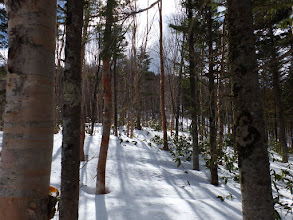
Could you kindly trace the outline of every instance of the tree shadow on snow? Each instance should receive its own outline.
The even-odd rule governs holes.
[[[108,215],[107,211],[105,198],[106,200],[106,195],[96,195],[95,198],[95,204],[96,216],[96,220],[108,220]]]

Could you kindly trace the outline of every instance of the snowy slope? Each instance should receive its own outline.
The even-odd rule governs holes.
[[[161,150],[153,143],[149,145],[151,138],[160,133],[147,128],[141,131],[135,131],[135,136],[132,140],[126,136],[124,132],[120,131],[120,139],[114,136],[110,137],[110,145],[108,155],[106,181],[110,193],[105,195],[95,195],[95,179],[98,156],[101,137],[101,125],[96,127],[94,136],[86,135],[85,144],[85,154],[88,155],[88,162],[81,162],[80,177],[80,197],[79,220],[86,220],[194,220],[198,219],[207,220],[235,220],[242,219],[241,208],[240,185],[230,179],[226,185],[220,178],[220,186],[216,187],[209,184],[209,172],[205,165],[205,161],[201,159],[201,171],[193,171],[190,162],[184,162],[182,167],[178,168],[172,160],[170,153]],[[62,134],[60,133],[55,135],[52,166],[51,185],[60,189],[61,163],[61,152]],[[280,170],[285,165],[274,161],[272,165],[276,170]],[[219,176],[227,176],[223,169],[219,169]],[[293,215],[290,213],[282,219],[292,219]],[[292,196],[285,193],[288,197],[284,198],[292,202]],[[285,210],[281,212],[283,216],[287,213]],[[58,212],[54,219],[58,220]],[[218,196],[225,199],[223,202]]]
[[[81,163],[80,214],[80,219],[85,220],[92,220],[96,219],[107,220],[172,220],[213,219],[234,220],[241,219],[241,206],[239,190],[239,185],[233,183],[216,187],[210,185],[208,181],[209,171],[202,165],[203,171],[193,171],[190,163],[183,165],[188,170],[187,174],[183,168],[177,168],[176,164],[173,162],[169,152],[163,151],[153,144],[150,146],[146,143],[154,136],[155,132],[144,130],[135,132],[135,138],[131,139],[121,134],[122,144],[116,136],[111,136],[107,165],[107,183],[110,193],[106,195],[95,195],[95,180],[97,160],[101,135],[101,127],[98,127],[96,134],[92,137],[87,135],[85,143],[85,154],[88,155],[89,161]],[[55,143],[52,167],[54,171],[52,175],[51,185],[60,188],[60,144],[61,137],[59,134],[55,136]],[[217,196],[219,195],[223,197],[228,196],[230,192],[233,194],[233,199],[222,202]]]

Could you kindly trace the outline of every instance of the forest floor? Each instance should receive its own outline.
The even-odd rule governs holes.
[[[200,171],[192,171],[192,163],[182,160],[179,168],[174,161],[174,157],[169,152],[161,150],[159,146],[153,142],[155,135],[161,136],[163,134],[145,126],[141,131],[135,130],[133,138],[126,137],[125,131],[120,130],[118,138],[111,134],[107,163],[106,183],[109,193],[105,195],[95,195],[95,179],[101,136],[101,125],[97,125],[94,136],[86,134],[85,145],[85,153],[88,160],[80,164],[80,187],[79,220],[86,220],[211,220],[242,220],[241,205],[240,184],[234,180],[238,173],[233,169],[227,170],[224,165],[219,167],[220,186],[214,186],[209,183],[209,171],[203,156],[200,161]],[[271,167],[274,171],[274,179],[278,179],[273,187],[275,198],[277,194],[275,186],[278,188],[280,200],[283,206],[275,206],[283,219],[293,219],[293,213],[285,207],[292,205],[292,195],[288,185],[293,181],[290,172],[290,165],[293,166],[293,158],[290,156],[290,162],[285,164],[279,163],[277,155],[271,153]],[[51,185],[60,190],[61,176],[61,150],[62,136],[61,132],[54,136],[54,144],[51,179]],[[59,219],[57,211],[54,220]],[[2,140],[2,132],[0,137]]]

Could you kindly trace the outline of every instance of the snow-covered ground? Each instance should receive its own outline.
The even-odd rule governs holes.
[[[94,136],[86,135],[85,144],[85,153],[88,158],[88,162],[82,162],[80,167],[80,196],[79,219],[82,220],[193,220],[197,219],[208,220],[233,220],[242,219],[241,208],[240,184],[230,179],[226,185],[224,180],[220,178],[220,186],[214,186],[209,183],[209,171],[205,166],[205,161],[201,159],[200,164],[201,171],[193,171],[192,166],[190,162],[183,162],[183,165],[178,168],[169,152],[163,151],[154,143],[150,143],[150,139],[161,132],[155,132],[149,128],[145,128],[141,131],[135,131],[134,139],[128,138],[123,131],[120,131],[120,138],[111,135],[107,163],[106,181],[109,193],[105,195],[95,195],[95,179],[98,156],[101,137],[101,125],[96,127]],[[59,189],[61,180],[61,152],[62,134],[60,133],[55,135],[52,166],[51,181],[51,185]],[[273,167],[279,171],[285,167],[283,163],[274,162]],[[287,210],[282,210],[283,219],[293,219],[291,213],[285,216]],[[219,169],[219,177],[227,176],[227,174],[223,169]],[[292,204],[292,195],[284,192],[289,200],[288,203]],[[53,219],[58,220],[58,212]]]

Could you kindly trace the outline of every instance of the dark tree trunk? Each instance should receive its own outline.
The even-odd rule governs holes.
[[[209,63],[209,71],[208,75],[209,81],[208,87],[209,93],[209,101],[210,105],[208,106],[209,110],[209,115],[210,137],[210,153],[211,157],[210,166],[211,180],[211,184],[216,185],[218,185],[218,174],[217,153],[217,149],[216,136],[217,132],[216,127],[216,117],[215,108],[216,110],[215,101],[215,87],[214,82],[213,59],[213,49],[212,22],[213,24],[211,8],[210,10],[210,7],[207,11],[208,34],[208,39]]]
[[[114,112],[114,133],[117,138],[118,136],[118,116],[117,103],[118,105],[117,100],[117,77],[116,68],[117,62],[117,58],[115,55],[113,63],[114,66],[113,69],[113,96]]]
[[[159,42],[160,46],[160,70],[161,68],[160,77],[160,104],[161,116],[161,120],[163,132],[163,139],[164,141],[163,150],[169,150],[167,139],[167,126],[166,122],[165,105],[165,79],[164,66],[163,47],[163,34],[162,15],[162,0],[159,3],[159,9],[160,23],[159,21],[160,29],[160,38]]]
[[[275,99],[278,127],[279,127],[279,140],[281,151],[282,158],[282,162],[288,162],[288,150],[286,142],[285,126],[284,113],[283,107],[282,98],[281,96],[282,92],[280,85],[280,75],[277,62],[276,62],[272,64],[271,68],[273,76],[273,83]],[[273,61],[277,58],[277,54],[275,46],[274,34],[271,26],[269,29],[269,34],[271,42],[271,57]]]
[[[278,133],[278,129],[277,114],[277,106],[275,106],[274,111],[274,132],[275,142],[278,142],[278,137],[279,137]],[[279,153],[281,150],[282,149],[278,149]]]
[[[104,34],[104,44],[102,54],[103,65],[102,70],[102,79],[104,99],[104,110],[103,125],[102,138],[97,169],[96,194],[103,194],[107,193],[105,182],[106,163],[109,144],[111,124],[112,112],[112,102],[111,81],[110,72],[111,68],[110,66],[111,52],[110,50],[112,42],[112,27],[114,23],[113,17],[113,13],[115,2],[115,0],[107,0],[106,17],[106,22]]]
[[[136,117],[136,123],[135,128],[139,130],[141,130],[142,129],[141,124],[141,113],[140,98],[139,79],[140,78],[137,63],[136,43],[136,30],[137,32],[136,21],[135,17],[134,15],[134,19],[133,38],[133,43],[132,47],[133,51],[133,61],[134,79],[134,98]],[[135,11],[136,9],[136,0],[135,2]]]
[[[230,72],[233,78],[233,85],[234,107],[236,123],[235,127],[237,148],[239,163],[240,178],[242,198],[242,211],[244,220],[253,219],[274,219],[274,209],[272,195],[267,144],[265,140],[264,124],[260,93],[255,52],[255,45],[253,29],[252,0],[227,0],[228,13],[227,20],[229,35],[228,34],[229,44],[229,56]]]
[[[181,57],[180,66],[179,70],[178,83],[178,89],[176,103],[176,107],[175,124],[175,139],[178,139],[179,127],[180,108],[180,100],[182,99],[181,90],[181,84],[183,68],[184,57],[183,52],[183,46],[182,44]],[[183,38],[184,40],[184,35]]]
[[[81,100],[81,52],[82,36],[83,14],[83,0],[68,0],[67,3],[66,32],[65,61],[64,86],[63,124],[62,160],[61,183],[60,219],[69,220],[78,219],[79,186],[79,175],[80,153],[80,130]]]
[[[223,103],[223,95],[222,97],[223,89],[224,89],[222,80],[225,70],[224,68],[225,64],[225,35],[224,37],[225,31],[225,24],[223,24],[223,29],[222,33],[223,35],[221,39],[221,48],[222,46],[221,53],[221,59],[220,70],[220,74],[218,74],[217,96],[217,105],[218,123],[219,136],[218,139],[219,151],[221,151],[222,150],[223,142],[224,129],[223,122],[223,113],[222,109]]]
[[[290,129],[290,138],[291,148],[293,151],[293,122],[291,122]]]
[[[81,58],[82,67],[81,82],[82,99],[81,100],[81,110],[80,121],[81,119],[80,126],[80,161],[85,161],[84,147],[85,133],[85,124],[87,115],[86,98],[85,99],[86,94],[86,90],[87,78],[86,74],[85,57],[85,47],[87,42],[88,34],[88,29],[90,18],[90,9],[89,4],[84,4],[84,14],[85,14],[84,18],[82,34]]]
[[[199,170],[199,159],[198,138],[198,131],[197,110],[197,103],[198,105],[197,96],[197,88],[195,72],[195,62],[194,41],[194,31],[192,19],[193,19],[192,4],[191,0],[189,0],[188,3],[188,18],[189,22],[190,30],[188,34],[189,59],[189,63],[190,83],[190,91],[191,107],[191,121],[192,119],[191,128],[192,143],[193,149],[193,169],[195,170]]]
[[[98,68],[96,72],[95,78],[95,82],[93,94],[92,103],[92,107],[91,124],[91,128],[90,135],[92,136],[94,132],[94,126],[97,119],[97,97],[98,89],[100,81],[99,76],[100,71],[101,59],[100,55],[99,54],[98,63]]]

